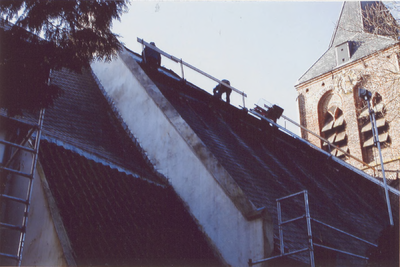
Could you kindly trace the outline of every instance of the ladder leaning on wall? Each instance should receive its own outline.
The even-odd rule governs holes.
[[[0,263],[7,265],[21,265],[23,251],[24,247],[33,187],[33,181],[36,170],[36,166],[38,159],[39,148],[45,110],[43,108],[39,113],[39,118],[36,124],[22,119],[7,116],[0,112],[0,130],[3,130],[3,136],[0,136],[0,155],[4,152],[0,162],[0,257]],[[26,157],[26,162],[31,164],[21,163],[21,157]],[[14,135],[10,139],[9,135]],[[7,124],[5,128],[3,124]]]

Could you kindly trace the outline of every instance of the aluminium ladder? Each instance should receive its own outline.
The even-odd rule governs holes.
[[[0,115],[10,122],[17,126],[17,132],[26,127],[26,134],[16,142],[11,142],[0,138],[0,142],[7,154],[0,163],[0,207],[1,211],[0,230],[0,265],[21,265],[22,258],[32,194],[34,176],[36,171],[36,166],[38,159],[39,148],[45,110],[43,108],[39,114],[39,119],[37,123],[31,123],[18,119]],[[19,157],[23,152],[28,156],[28,160],[31,160],[30,164],[25,168],[23,163],[19,162]]]

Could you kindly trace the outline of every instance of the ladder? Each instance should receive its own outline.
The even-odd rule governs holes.
[[[39,113],[39,118],[37,123],[33,123],[19,119],[0,114],[0,119],[9,124],[16,127],[16,132],[12,128],[8,134],[15,134],[12,141],[7,136],[0,138],[0,145],[4,150],[4,155],[0,163],[0,241],[0,259],[1,265],[21,265],[23,250],[25,241],[28,218],[32,195],[34,175],[36,171],[36,166],[38,159],[39,148],[45,110],[43,108]],[[20,158],[24,156],[24,162],[29,162],[29,164],[22,164]],[[14,138],[17,134],[18,138]]]

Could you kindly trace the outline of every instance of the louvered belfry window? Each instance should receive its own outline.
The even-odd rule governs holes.
[[[385,106],[381,96],[377,93],[375,93],[371,101],[371,108],[374,110],[376,119],[376,125],[378,130],[379,140],[381,144],[389,143],[389,135],[388,131],[389,125],[385,118]],[[374,143],[372,131],[372,125],[370,121],[369,112],[366,102],[362,109],[358,118],[361,128],[361,134],[363,138],[362,147],[367,148],[374,146]]]
[[[334,105],[329,107],[324,115],[324,122],[322,126],[321,131],[322,136],[326,139],[332,144],[347,152],[349,152],[348,144],[347,143],[346,124],[342,110]],[[339,157],[345,157],[345,154],[341,151],[324,143],[323,148],[328,151],[333,155]]]

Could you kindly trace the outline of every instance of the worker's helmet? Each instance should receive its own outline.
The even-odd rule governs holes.
[[[223,79],[222,82],[227,84],[230,85],[230,84],[229,80]]]

